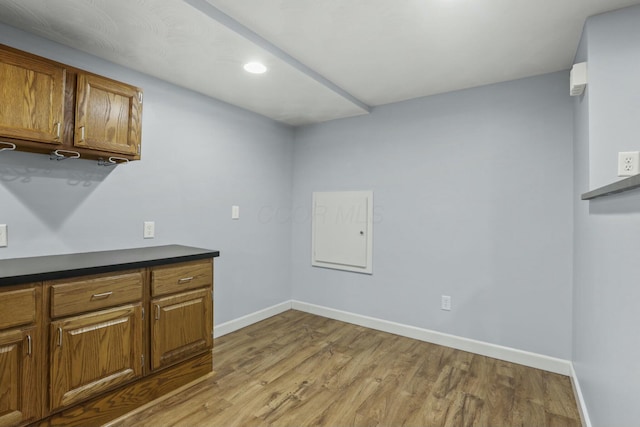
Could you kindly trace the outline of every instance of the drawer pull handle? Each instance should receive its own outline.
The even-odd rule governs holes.
[[[61,328],[58,328],[58,346],[61,347],[62,347],[63,332]]]
[[[105,299],[112,295],[113,292],[111,291],[107,292],[106,292],[92,295],[91,300],[98,299]]]
[[[27,355],[31,356],[32,354],[32,339],[30,335],[27,335]]]
[[[192,276],[190,277],[182,278],[178,280],[178,284],[182,284],[187,283],[193,280],[195,278]]]

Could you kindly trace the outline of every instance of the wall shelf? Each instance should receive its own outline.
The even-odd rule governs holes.
[[[640,188],[640,175],[635,175],[613,183],[590,191],[581,195],[581,200],[591,200],[597,198],[611,195],[620,193],[638,188]]]

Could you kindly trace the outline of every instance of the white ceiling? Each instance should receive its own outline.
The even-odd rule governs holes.
[[[16,27],[294,126],[369,113],[371,107],[408,99],[568,69],[572,63],[585,19],[592,15],[640,3],[640,0],[44,0],[0,0],[0,22]],[[264,75],[250,75],[241,66],[251,60],[260,60],[270,69]]]

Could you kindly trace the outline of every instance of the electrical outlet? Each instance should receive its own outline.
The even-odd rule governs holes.
[[[150,239],[155,237],[155,222],[151,221],[145,221],[144,224],[144,228],[143,235],[144,239]]]
[[[8,245],[7,226],[6,224],[0,224],[0,247],[7,247]]]
[[[447,295],[442,295],[441,298],[441,309],[446,311],[450,311],[451,309],[451,297]]]
[[[618,152],[618,177],[624,177],[637,175],[640,171],[640,151],[635,151],[631,152]]]

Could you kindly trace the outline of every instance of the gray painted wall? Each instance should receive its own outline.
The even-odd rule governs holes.
[[[636,426],[640,413],[635,397],[640,395],[640,343],[634,338],[639,321],[640,289],[636,282],[640,241],[635,234],[640,216],[639,191],[588,202],[579,201],[580,193],[615,180],[616,152],[640,149],[640,92],[636,81],[640,64],[640,7],[593,17],[588,21],[576,61],[589,60],[589,84],[585,97],[569,100],[565,72],[419,99],[376,108],[370,116],[340,120],[294,130],[236,108],[0,24],[0,42],[144,87],[143,161],[106,170],[88,161],[50,162],[46,156],[21,153],[0,153],[0,223],[9,224],[10,247],[0,249],[0,258],[7,258],[176,243],[220,249],[223,255],[216,262],[216,323],[224,322],[292,298],[357,313],[562,358],[573,360],[594,425]],[[374,190],[374,272],[372,276],[310,267],[310,212],[312,191]],[[142,240],[142,221],[156,220],[157,239]],[[442,293],[453,297],[452,312],[438,309]],[[241,221],[230,220],[230,205],[241,205]]]
[[[586,202],[580,200],[580,195],[590,188],[616,181],[617,150],[640,150],[640,85],[637,80],[640,73],[640,6],[589,18],[575,62],[588,60],[589,80],[585,96],[574,101],[575,133],[575,209],[574,312],[573,361],[593,426],[637,426],[640,419],[640,406],[636,403],[640,392],[640,341],[637,334],[640,321],[640,290],[638,273],[640,246],[640,190]]]
[[[589,168],[590,190],[622,179],[617,176],[617,153],[621,151],[639,151],[640,122],[638,113],[640,109],[640,86],[636,79],[639,74],[637,55],[640,41],[639,32],[629,32],[639,24],[637,7],[600,15],[590,19],[588,26],[590,35],[588,41],[589,60],[588,67],[588,80],[597,84],[589,85],[590,97],[593,101],[590,105],[589,135],[590,134],[589,150],[591,154]]]
[[[339,120],[297,129],[294,155],[292,275],[294,299],[328,307],[566,359],[571,359],[572,259],[572,103],[568,93],[568,72],[559,73],[413,100],[375,108],[370,116]],[[320,268],[310,266],[310,213],[312,191],[373,190],[375,211],[373,276]],[[453,309],[449,312],[440,310],[440,295],[451,295]]]
[[[265,220],[258,215],[265,206],[287,210],[291,204],[293,130],[262,117],[6,26],[0,24],[0,43],[9,45],[142,87],[144,92],[142,161],[107,169],[89,161],[50,161],[47,156],[27,153],[0,153],[0,223],[9,225],[9,247],[0,249],[0,258],[7,258],[169,244],[175,243],[221,250],[221,257],[215,261],[215,320],[218,324],[290,299],[290,226],[286,223]],[[148,241],[141,238],[144,220],[156,221],[156,238]],[[240,205],[241,220],[230,220],[232,204]]]

